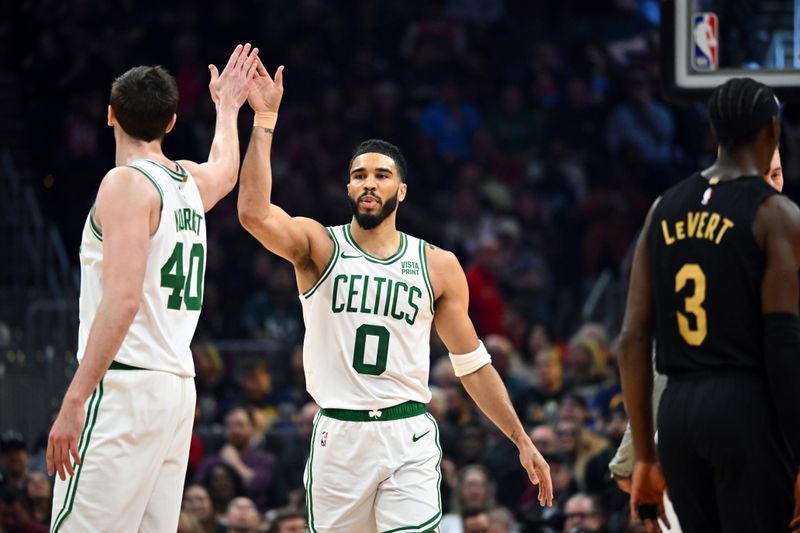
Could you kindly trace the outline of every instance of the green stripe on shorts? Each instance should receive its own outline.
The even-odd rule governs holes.
[[[316,439],[316,434],[318,422],[322,412],[318,412],[314,420],[311,441],[311,448],[309,456],[307,468],[308,472],[308,478],[306,484],[306,505],[307,505],[309,529],[310,533],[317,533],[314,524],[312,489],[312,471],[314,450]]]
[[[73,507],[79,481],[92,433],[95,426],[99,409],[103,394],[103,380],[101,379],[90,400],[79,447],[81,462],[74,475],[70,480],[65,497],[64,505],[53,523],[53,533],[57,533],[60,527],[71,512]],[[96,403],[92,403],[96,397]]]

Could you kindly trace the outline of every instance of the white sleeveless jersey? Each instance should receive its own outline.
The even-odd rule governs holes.
[[[150,160],[138,160],[128,165],[142,173],[141,178],[150,180],[161,196],[161,215],[158,229],[151,238],[139,309],[114,360],[135,367],[167,372],[186,377],[194,377],[194,368],[190,347],[199,317],[203,294],[206,252],[206,232],[203,206],[199,191],[193,177],[181,167],[177,171]],[[78,360],[83,358],[90,329],[103,293],[103,244],[101,227],[94,221],[94,207],[88,216],[83,230],[80,257],[81,268],[80,313]]]
[[[401,245],[395,254],[385,259],[375,258],[359,248],[352,236],[349,225],[327,228],[334,242],[333,255],[317,283],[305,293],[300,295],[306,328],[303,358],[308,392],[321,407],[360,410],[381,409],[411,400],[428,404],[431,396],[428,386],[430,363],[430,335],[433,316],[433,294],[427,269],[425,241],[401,233]]]

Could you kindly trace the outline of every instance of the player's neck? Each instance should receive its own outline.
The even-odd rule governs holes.
[[[392,256],[398,249],[400,245],[400,234],[395,225],[395,218],[393,214],[384,220],[375,228],[368,230],[362,228],[354,217],[351,223],[350,228],[353,238],[360,248],[371,255],[381,258]]]
[[[127,165],[138,159],[152,159],[166,164],[169,160],[163,153],[160,139],[148,142],[135,139],[123,134],[116,136],[115,166],[122,166]]]
[[[707,178],[718,178],[722,181],[734,179],[743,176],[761,175],[763,170],[759,164],[755,155],[752,150],[736,150],[732,151],[721,148],[718,151],[717,159],[712,166],[702,171],[702,175]]]

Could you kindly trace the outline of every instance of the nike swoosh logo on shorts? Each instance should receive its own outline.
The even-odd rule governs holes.
[[[416,442],[422,438],[430,432],[430,430],[429,430],[422,434],[423,435],[417,436],[415,433],[412,437],[412,441],[415,442]]]
[[[360,258],[364,256],[360,255],[347,255],[346,252],[342,252],[340,256],[341,258],[345,259],[356,258]]]

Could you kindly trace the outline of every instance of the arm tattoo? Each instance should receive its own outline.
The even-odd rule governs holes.
[[[519,438],[519,436],[516,429],[512,433],[509,437],[512,442],[516,444]]]
[[[273,128],[269,128],[265,127],[263,129],[265,133],[273,134],[274,133],[274,129]]]
[[[435,246],[429,243],[427,243],[428,248],[433,249],[431,250],[435,250],[436,248]]]

